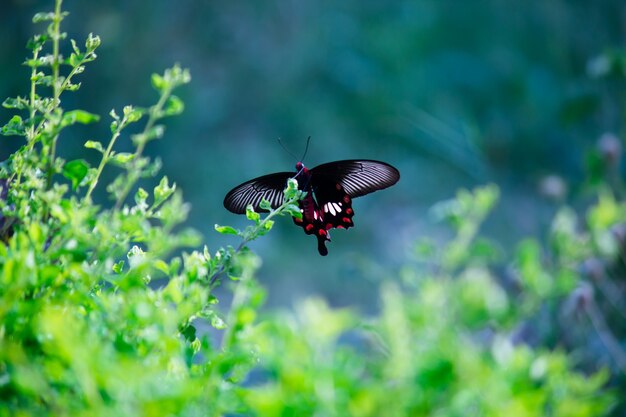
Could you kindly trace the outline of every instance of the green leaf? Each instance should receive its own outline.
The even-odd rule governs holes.
[[[294,204],[289,204],[285,207],[284,211],[288,214],[299,219],[303,218],[302,217],[302,213],[300,207]]]
[[[260,220],[260,214],[255,212],[251,204],[246,207],[246,215],[247,219],[253,221],[258,224],[258,223]]]
[[[173,95],[169,97],[164,109],[162,112],[164,116],[172,116],[177,115],[182,113],[184,109],[184,103],[176,96]]]
[[[93,52],[94,50],[100,46],[101,42],[100,37],[91,33],[90,33],[85,43],[85,47],[89,52]]]
[[[264,198],[263,197],[259,205],[260,209],[269,211],[270,209],[271,211],[271,203],[267,200]]]
[[[151,82],[154,88],[158,90],[158,91],[162,91],[165,86],[165,81],[161,75],[154,73],[153,73],[151,77]]]
[[[87,174],[90,167],[86,161],[80,159],[67,162],[64,166],[62,172],[65,177],[72,181],[72,188],[76,189],[80,184],[83,179]]]
[[[272,220],[267,220],[263,225],[263,229],[262,229],[265,233],[270,231],[272,228],[274,224],[274,221]]]
[[[144,210],[148,208],[146,201],[148,197],[148,193],[142,188],[140,187],[137,191],[134,198],[137,206],[143,210],[141,211],[146,211]]]
[[[196,338],[196,328],[192,325],[187,325],[181,332],[181,333],[185,338],[186,340],[190,341],[190,342],[195,340]]]
[[[227,326],[225,322],[222,318],[217,315],[214,311],[210,318],[211,326],[218,330],[225,329]]]
[[[120,260],[119,262],[115,263],[112,267],[112,269],[115,273],[120,274],[122,273],[125,262],[124,260]]]
[[[6,108],[13,109],[23,110],[28,108],[29,107],[29,103],[27,99],[17,96],[19,97],[13,98],[8,98],[3,101],[2,106]]]
[[[166,200],[175,192],[176,188],[176,184],[169,185],[168,179],[165,175],[161,180],[159,184],[155,187],[153,192],[154,194],[154,206],[158,206]]]
[[[81,52],[77,45],[76,41],[73,39],[71,39],[70,42],[72,46],[72,48],[75,54],[80,54]]]
[[[287,182],[287,187],[284,191],[285,197],[285,199],[289,199],[297,197],[299,193],[297,180],[293,178],[289,178]]]
[[[43,46],[49,39],[48,35],[43,34],[39,34],[32,37],[27,43],[27,49],[29,49],[35,51],[40,51]]]
[[[84,58],[84,54],[71,53],[70,57],[66,61],[70,66],[75,67],[79,67],[81,63]]]
[[[61,126],[63,127],[75,124],[75,123],[86,124],[97,122],[99,120],[99,116],[82,110],[72,110],[74,111],[69,111],[64,114],[61,122]]]
[[[142,118],[144,114],[144,110],[128,105],[123,108],[123,113],[127,123],[133,123],[138,121]]]
[[[22,119],[19,115],[14,115],[9,121],[9,122],[0,129],[0,134],[7,136],[25,136],[25,127]]]
[[[155,139],[160,139],[163,135],[165,129],[163,125],[156,125],[144,133],[136,134],[131,136],[131,140],[135,146],[145,145],[145,143]]]
[[[46,21],[53,21],[55,17],[55,16],[54,12],[40,12],[38,13],[37,13],[33,16],[32,21],[34,23],[38,23]]]
[[[239,231],[236,229],[230,226],[220,226],[216,224],[215,229],[218,233],[222,234],[239,235]]]
[[[94,149],[101,153],[104,153],[104,149],[102,144],[100,142],[91,140],[89,140],[85,142],[84,147],[90,149]]]
[[[135,154],[131,153],[123,152],[119,153],[117,153],[112,156],[110,160],[116,165],[120,166],[124,166],[135,158]]]

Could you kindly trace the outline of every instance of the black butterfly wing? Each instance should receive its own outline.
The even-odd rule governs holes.
[[[256,212],[260,212],[267,211],[260,208],[260,204],[263,199],[267,200],[272,208],[277,208],[284,202],[284,196],[283,192],[286,186],[288,179],[294,177],[295,173],[291,172],[280,172],[259,177],[250,180],[234,188],[225,196],[224,203],[224,207],[230,211],[237,214],[245,214],[247,205],[251,204]]]
[[[343,188],[349,197],[354,198],[362,196],[378,190],[387,188],[395,184],[400,179],[400,173],[396,168],[384,162],[371,160],[342,160],[323,164],[311,169],[313,187],[315,191],[328,188],[323,184],[340,184]]]
[[[352,200],[339,181],[329,181],[317,179],[317,181],[314,180],[315,185],[313,190],[326,231],[332,228],[348,229],[353,226],[352,218],[354,214],[352,207]]]

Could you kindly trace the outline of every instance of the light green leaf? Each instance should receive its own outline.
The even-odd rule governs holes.
[[[254,223],[258,223],[260,220],[260,214],[255,212],[251,204],[246,207],[246,215],[247,219],[256,222]]]
[[[215,229],[218,233],[223,234],[227,234],[236,235],[240,234],[238,230],[230,226],[220,226],[216,224]]]
[[[175,192],[176,188],[176,184],[169,185],[167,176],[164,176],[161,180],[159,184],[155,187],[153,191],[154,195],[154,206],[158,206],[166,200]]]
[[[112,156],[110,160],[111,160],[111,162],[119,166],[124,166],[129,162],[133,160],[135,156],[136,155],[132,153],[120,152],[122,153],[117,153]]]
[[[90,149],[94,149],[101,153],[104,153],[104,149],[102,144],[100,142],[91,140],[89,140],[85,142],[84,147]]]
[[[97,122],[99,120],[99,116],[82,110],[72,110],[74,111],[69,111],[64,114],[61,122],[61,126],[63,127],[75,124],[75,123],[86,124]]]
[[[183,101],[176,96],[173,95],[169,97],[164,109],[162,113],[164,117],[165,116],[172,116],[177,115],[182,113],[184,109],[184,105]]]

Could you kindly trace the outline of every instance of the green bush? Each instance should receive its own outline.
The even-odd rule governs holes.
[[[3,135],[23,137],[25,144],[1,165],[2,184],[0,318],[0,415],[124,415],[395,416],[433,415],[450,416],[599,416],[608,413],[616,402],[613,393],[605,388],[610,373],[605,370],[587,376],[573,369],[575,364],[564,348],[515,342],[514,333],[519,322],[534,319],[546,305],[554,307],[580,284],[576,266],[597,251],[614,259],[617,249],[607,232],[624,219],[625,208],[606,193],[589,215],[590,234],[579,233],[570,209],[558,214],[552,235],[555,263],[546,266],[539,244],[529,241],[522,243],[513,263],[516,288],[506,288],[492,266],[503,256],[492,242],[477,237],[479,227],[497,199],[497,188],[490,186],[471,192],[460,192],[456,199],[436,206],[435,214],[451,223],[457,236],[441,248],[426,239],[415,245],[415,257],[381,288],[381,313],[376,317],[361,317],[355,311],[332,309],[319,299],[304,300],[292,311],[258,314],[266,294],[253,276],[260,260],[245,245],[270,230],[276,215],[299,215],[297,183],[289,181],[283,206],[263,217],[248,209],[249,227],[242,231],[226,226],[215,226],[218,233],[239,235],[242,243],[236,248],[194,250],[202,240],[196,232],[182,228],[188,209],[175,185],[163,177],[150,193],[139,186],[157,174],[161,163],[143,155],[148,142],[163,137],[162,119],[183,112],[183,103],[172,92],[190,81],[189,72],[177,66],[151,78],[159,100],[147,108],[127,106],[120,112],[111,111],[111,136],[106,144],[90,139],[83,144],[101,157],[95,168],[83,160],[64,161],[58,154],[65,130],[76,124],[96,123],[100,117],[83,110],[63,110],[64,95],[81,87],[75,79],[95,57],[100,39],[90,34],[82,48],[72,40],[70,57],[60,55],[61,22],[66,15],[57,0],[54,12],[36,14],[34,21],[48,23],[47,31],[29,41],[30,95],[8,99],[3,104],[17,113],[2,128]],[[234,290],[231,305],[220,309],[212,290],[226,278]],[[91,199],[95,189],[104,186],[113,203],[98,205]],[[129,138],[135,152],[118,152],[116,142]],[[103,185],[102,174],[105,169],[119,172],[112,182]]]

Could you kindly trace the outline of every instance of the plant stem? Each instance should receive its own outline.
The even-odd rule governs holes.
[[[282,205],[275,209],[271,211],[269,215],[267,216],[257,225],[248,233],[244,236],[242,240],[234,252],[233,255],[237,254],[244,248],[246,244],[253,240],[257,237],[259,232],[265,225],[269,221],[274,217],[281,214],[285,207],[298,201],[298,198],[295,197],[290,199],[285,200]],[[224,271],[226,266],[225,262],[220,265],[218,270],[214,272],[209,281],[209,287],[213,287],[217,280]]]
[[[137,167],[137,162],[141,156],[148,140],[146,139],[147,135],[161,117],[161,113],[164,106],[172,91],[172,87],[167,87],[162,93],[156,105],[150,108],[148,121],[142,132],[139,136],[143,136],[143,138],[138,145],[131,165],[128,171],[128,180],[125,187],[116,202],[114,209],[119,210],[127,196],[139,178],[139,173]]]
[[[31,69],[31,75],[30,80],[31,84],[30,88],[29,105],[29,121],[30,125],[27,134],[27,149],[30,153],[34,145],[35,139],[35,133],[37,130],[34,125],[34,118],[36,114],[35,104],[36,94],[36,83],[35,78],[37,74],[37,68],[34,64]],[[17,185],[21,183],[21,176],[23,170],[19,169],[17,173],[16,184]],[[33,62],[36,62],[40,49],[33,49]]]
[[[62,19],[61,10],[62,0],[55,0],[55,6],[52,35],[53,47],[52,75],[53,77],[52,83],[53,89],[53,108],[56,108],[60,106],[59,100],[62,89],[59,83],[59,62],[60,58],[59,51],[59,41],[61,36],[60,31],[60,23]],[[55,134],[52,139],[49,152],[48,159],[47,188],[50,188],[52,184],[52,177],[54,173],[54,166],[56,147],[56,143],[58,138],[58,134]]]
[[[125,127],[126,121],[126,116],[120,122],[112,136],[110,141],[103,155],[99,165],[95,176],[89,187],[84,199],[86,201],[90,200],[91,195],[97,184],[103,170],[108,161],[114,145],[117,139],[121,135],[121,130]]]

